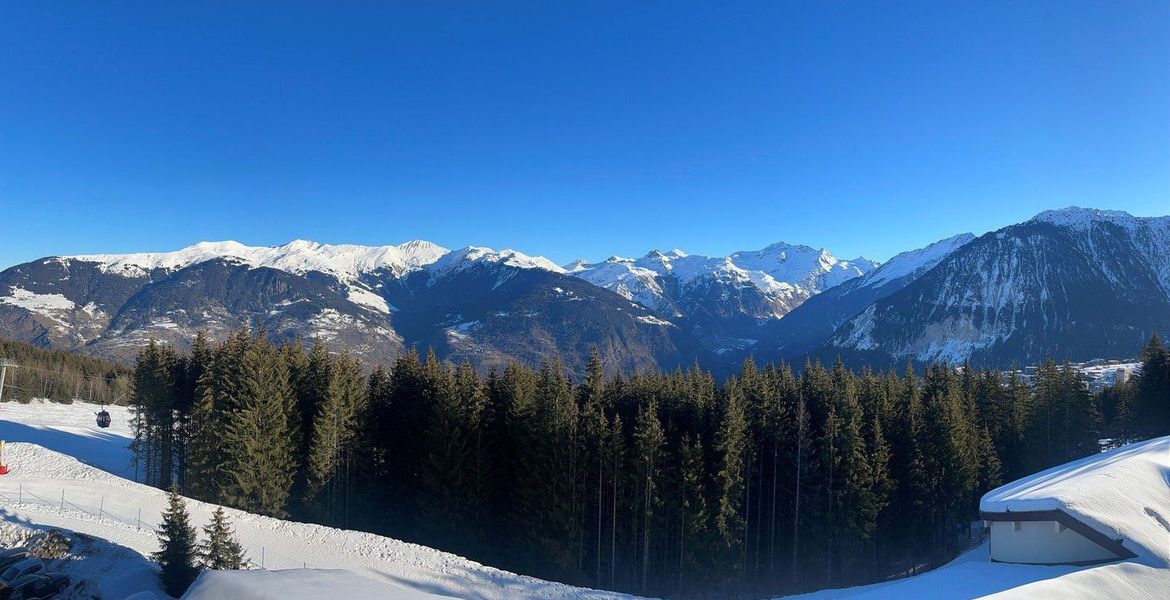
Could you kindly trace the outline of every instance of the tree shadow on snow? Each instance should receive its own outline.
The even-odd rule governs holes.
[[[129,440],[122,436],[112,434],[99,430],[80,429],[74,432],[64,431],[56,429],[36,427],[0,419],[0,439],[9,442],[29,442],[65,454],[75,457],[82,462],[122,477],[130,479],[134,479],[134,472],[130,465]]]

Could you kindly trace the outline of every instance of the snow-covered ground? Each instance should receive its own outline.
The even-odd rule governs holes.
[[[158,548],[153,528],[166,504],[165,492],[131,481],[128,415],[123,407],[111,410],[115,425],[105,431],[95,427],[93,404],[65,405],[36,401],[28,404],[0,403],[0,439],[5,439],[5,458],[11,473],[0,478],[0,521],[29,530],[59,528],[103,539],[102,551],[92,553],[63,569],[77,578],[94,578],[85,591],[72,592],[74,598],[122,598],[140,589],[158,593],[152,567],[144,557]],[[521,598],[629,598],[621,594],[583,589],[506,572],[437,550],[371,534],[269,518],[227,508],[227,513],[251,561],[268,569],[344,569],[370,581],[363,590],[354,589],[354,597],[368,597],[378,589],[377,597],[412,598],[446,597],[492,599]],[[331,581],[334,597],[343,597],[350,574],[335,579],[325,572],[309,571],[286,576]],[[192,500],[187,503],[195,526],[206,524],[217,506]],[[273,575],[247,574],[239,576],[266,588]],[[213,589],[242,585],[239,579],[215,583]],[[309,595],[313,586],[298,587]]]
[[[96,426],[96,414],[103,407],[87,403],[64,404],[39,400],[27,403],[9,402],[0,403],[0,440],[11,442],[32,442],[51,450],[67,454],[110,473],[129,479],[136,479],[128,446],[133,436],[130,424],[130,410],[124,406],[104,406],[111,416],[111,426],[103,429]],[[0,478],[0,487],[6,482]]]
[[[1060,509],[1113,538],[1122,538],[1124,545],[1138,555],[1133,559],[1086,567],[1023,565],[991,562],[987,543],[970,551],[943,567],[911,578],[867,586],[817,592],[788,598],[806,600],[845,598],[867,600],[918,598],[972,599],[976,598],[1017,599],[1046,598],[1073,599],[1121,598],[1136,600],[1164,600],[1170,596],[1170,436],[1120,448],[1063,465],[1014,481],[983,496],[980,509],[990,512]]]

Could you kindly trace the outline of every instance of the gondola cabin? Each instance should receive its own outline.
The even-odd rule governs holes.
[[[110,427],[111,423],[111,417],[108,411],[102,410],[96,414],[96,421],[97,425],[101,428],[106,428]]]

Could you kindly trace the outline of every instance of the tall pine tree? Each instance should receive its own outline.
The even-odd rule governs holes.
[[[185,502],[176,489],[172,488],[168,495],[168,505],[163,514],[163,520],[156,533],[161,548],[151,556],[160,566],[160,579],[166,592],[175,597],[182,596],[198,575],[200,570],[196,564],[197,554],[196,531],[191,525]]]

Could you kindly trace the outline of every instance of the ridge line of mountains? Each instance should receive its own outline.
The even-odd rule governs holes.
[[[277,340],[320,338],[336,350],[349,350],[369,364],[386,364],[404,348],[434,348],[440,357],[486,370],[516,360],[532,365],[555,355],[571,370],[581,372],[591,348],[599,347],[610,370],[686,367],[696,362],[716,372],[728,371],[748,356],[765,361],[843,358],[848,364],[887,367],[906,362],[963,361],[1002,368],[1034,363],[1048,356],[1077,360],[1134,355],[1152,333],[1170,331],[1170,217],[1135,217],[1126,213],[1069,207],[979,236],[964,233],[896,256],[883,264],[863,258],[840,260],[824,249],[780,243],[723,257],[692,256],[678,250],[564,265],[515,251],[473,247],[452,251],[421,240],[390,246],[326,245],[300,240],[276,247],[251,247],[235,242],[202,242],[175,252],[47,257],[0,271],[0,331],[5,338],[127,362],[149,337],[184,348],[199,329],[215,339],[246,324],[261,326]]]

